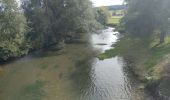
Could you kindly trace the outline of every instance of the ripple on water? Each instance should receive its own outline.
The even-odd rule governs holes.
[[[111,45],[117,41],[117,37],[113,31],[113,28],[109,28],[98,34],[91,34],[91,44],[85,45],[87,44],[70,44],[65,47],[65,49],[60,52],[56,51],[48,51],[35,54],[26,57],[17,61],[13,62],[9,64],[3,65],[4,66],[2,70],[0,68],[0,99],[5,100],[19,100],[14,98],[25,98],[21,92],[22,90],[26,91],[24,93],[25,96],[33,96],[29,98],[36,98],[36,96],[42,96],[37,93],[43,91],[43,96],[38,98],[42,100],[152,100],[150,99],[144,99],[141,97],[145,96],[136,89],[136,83],[132,77],[129,77],[129,71],[126,70],[126,65],[121,57],[116,57],[104,60],[100,60],[94,57],[93,51],[98,49],[101,53],[108,49],[112,48]],[[44,82],[45,83],[42,85],[38,83]],[[30,87],[26,89],[22,87]],[[36,93],[32,94],[32,92],[33,91]],[[41,81],[37,83],[37,80]],[[31,88],[35,86],[37,88]]]

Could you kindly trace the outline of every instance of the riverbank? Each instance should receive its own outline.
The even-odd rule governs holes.
[[[158,43],[159,43],[158,40],[151,41],[149,45],[148,45],[140,40],[138,39],[131,38],[127,36],[124,36],[118,39],[120,40],[114,45],[112,46],[115,48],[106,51],[106,52],[100,55],[99,56],[100,59],[105,59],[113,57],[117,55],[124,57],[124,58],[130,66],[129,66],[137,77],[140,79],[146,89],[150,90],[152,94],[160,95],[161,98],[170,96],[170,88],[167,84],[166,80],[170,80],[169,66],[170,64],[169,59],[170,61],[170,43],[170,39],[168,36],[165,40],[165,43],[158,45],[155,44]],[[160,99],[163,100],[169,100],[167,99]]]
[[[117,41],[117,38],[116,32],[111,31],[115,28],[109,28],[104,30],[100,30],[100,34],[96,33],[90,34],[86,37],[90,40],[86,43],[79,44],[81,43],[66,44],[62,50],[58,51],[56,50],[38,51],[8,64],[0,65],[0,98],[4,100],[57,100],[123,100],[121,99],[129,100],[153,100],[149,95],[142,90],[139,89],[139,84],[140,84],[127,68],[127,64],[122,57],[117,56],[109,59],[101,60],[97,58],[97,55],[100,54],[106,50],[111,49],[111,45]]]

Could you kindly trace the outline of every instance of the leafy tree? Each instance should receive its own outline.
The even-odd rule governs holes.
[[[168,33],[170,25],[170,20],[169,22],[170,14],[170,10],[169,9],[170,5],[170,1],[168,0],[163,0],[159,1],[159,0],[157,2],[157,7],[156,11],[157,9],[156,16],[157,20],[157,24],[156,24],[158,29],[160,30],[160,43],[163,43],[165,38],[165,35]]]
[[[96,11],[96,20],[101,24],[105,26],[107,25],[109,14],[108,10],[105,8],[97,8]]]
[[[142,39],[150,38],[150,37],[152,34],[155,27],[155,23],[156,19],[153,17],[155,17],[154,8],[155,10],[155,5],[153,0],[129,0],[128,2],[128,6],[129,8],[126,16],[124,17],[125,27],[129,34],[132,36],[138,37]]]
[[[33,49],[42,47],[45,43],[45,42],[49,42],[46,40],[44,40],[48,38],[48,34],[46,34],[48,31],[49,26],[48,26],[49,24],[47,18],[45,10],[46,12],[45,6],[41,4],[42,0],[27,0],[29,1],[24,1],[22,5],[22,6],[24,10],[25,15],[27,19],[27,22],[29,26],[31,29],[31,30],[27,35],[27,39],[28,37],[31,41],[31,44]]]
[[[15,0],[0,0],[0,60],[5,60],[9,58],[9,57],[13,57],[20,56],[24,54],[27,54],[29,45],[28,45],[27,41],[25,37],[25,33],[28,31],[28,27],[26,23],[26,20],[24,16],[19,9]]]
[[[92,3],[88,0],[35,0],[30,0],[23,3],[23,7],[25,12],[26,17],[30,27],[32,28],[32,31],[28,34],[28,38],[29,38],[34,42],[31,44],[35,45],[34,48],[37,47],[39,48],[40,47],[55,43],[59,43],[60,41],[64,40],[65,36],[70,35],[71,33],[71,35],[79,33],[86,32],[93,30],[93,28],[95,24],[95,17],[93,12]],[[37,45],[38,43],[38,47]]]
[[[152,36],[154,34],[155,30],[159,30],[160,32],[160,43],[163,43],[164,41],[165,35],[167,32],[169,24],[169,22],[168,20],[170,16],[169,5],[170,5],[170,1],[168,0],[126,0],[128,6],[128,10],[123,22],[124,22],[125,26],[126,29],[131,36],[134,36],[143,39],[147,39],[149,40]]]

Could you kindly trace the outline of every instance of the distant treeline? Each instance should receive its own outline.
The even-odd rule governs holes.
[[[108,8],[106,9],[110,11],[115,10],[126,10],[127,8],[127,6],[125,5],[114,5],[110,6],[106,6],[96,7],[97,8]]]
[[[123,10],[127,9],[127,6],[125,5],[111,5],[113,6],[108,6],[108,10]]]

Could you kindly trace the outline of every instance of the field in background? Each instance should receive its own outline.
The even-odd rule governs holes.
[[[111,25],[115,25],[119,24],[121,19],[124,15],[124,10],[109,10],[110,15],[108,19],[108,23],[107,24]]]
[[[121,19],[125,14],[126,9],[127,9],[126,5],[114,5],[110,6],[102,6],[98,8],[102,9],[107,10],[109,15],[108,19],[107,24],[111,26],[115,26],[119,24]]]
[[[115,24],[115,25],[119,24],[120,21],[123,16],[111,16],[113,17],[109,17],[108,20],[108,24]]]

